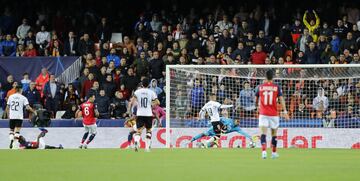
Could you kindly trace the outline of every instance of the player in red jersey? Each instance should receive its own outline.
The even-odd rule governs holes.
[[[85,129],[85,132],[82,139],[81,144],[79,147],[81,150],[82,148],[87,149],[87,145],[93,140],[96,135],[97,132],[96,131],[97,126],[96,123],[96,117],[100,116],[99,115],[99,111],[98,113],[95,103],[94,105],[95,97],[95,95],[91,95],[88,99],[89,100],[80,105],[80,107],[78,111],[77,109],[76,115],[77,115],[81,112],[83,119],[83,125]],[[90,136],[89,139],[87,139],[89,134],[90,132]]]
[[[276,151],[277,141],[277,130],[279,126],[279,117],[277,107],[277,100],[279,99],[283,109],[283,114],[286,120],[290,119],[286,110],[285,102],[283,98],[281,88],[277,85],[272,82],[273,76],[273,71],[270,70],[266,72],[266,78],[265,82],[257,87],[256,92],[256,96],[259,103],[259,108],[258,106],[259,114],[259,126],[261,134],[262,156],[263,159],[266,159],[267,155],[266,148],[267,147],[266,142],[266,137],[267,129],[270,128],[271,130],[272,139],[271,143],[272,147],[272,158],[280,157]]]

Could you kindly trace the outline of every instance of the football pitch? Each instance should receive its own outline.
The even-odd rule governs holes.
[[[260,149],[154,149],[149,153],[143,151],[137,152],[130,150],[110,149],[64,150],[0,150],[0,180],[5,181],[15,180],[19,181],[42,180],[50,181],[54,180],[65,181],[92,180],[96,181],[117,180],[148,180],[180,181],[189,180],[204,181],[219,180],[223,181],[236,180],[314,180],[342,180],[346,181],[355,180],[360,180],[360,151],[345,149],[279,149],[280,158],[274,160],[270,158],[264,160],[260,158]]]

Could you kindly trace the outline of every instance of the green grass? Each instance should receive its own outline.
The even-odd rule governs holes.
[[[99,181],[114,180],[121,181],[132,180],[130,181],[141,180],[147,181],[156,180],[176,181],[193,180],[199,181],[222,180],[226,181],[233,180],[243,181],[262,180],[299,180],[303,181],[316,180],[342,180],[346,181],[355,180],[360,180],[360,150],[324,149],[293,149],[279,150],[281,158],[274,160],[270,159],[264,160],[260,158],[260,149],[212,149],[208,150],[202,149],[154,149],[149,153],[141,151],[136,153],[132,150],[108,149],[89,149],[87,150],[0,150],[0,181],[22,180],[27,181],[34,180],[38,181],[43,180],[49,181],[56,180],[66,181],[79,180],[94,180]]]

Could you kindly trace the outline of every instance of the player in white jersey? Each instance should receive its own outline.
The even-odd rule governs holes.
[[[24,117],[24,108],[29,111],[33,113],[36,117],[37,114],[29,105],[28,99],[24,96],[22,94],[22,87],[23,86],[19,85],[14,89],[16,89],[16,93],[8,97],[7,103],[6,112],[10,120],[9,122],[10,134],[9,132],[10,145],[10,149],[14,148],[13,147],[14,140],[17,141],[20,136],[20,131]]]
[[[210,118],[210,121],[213,127],[215,134],[215,136],[211,137],[208,141],[208,143],[211,143],[216,141],[219,140],[222,133],[226,129],[224,125],[220,120],[219,109],[221,109],[233,107],[233,105],[223,105],[220,103],[216,101],[216,96],[215,94],[211,94],[210,97],[210,101],[208,102],[204,105],[199,113],[199,115],[200,119],[204,119],[205,117],[206,112]]]
[[[142,81],[142,88],[139,89],[134,92],[134,98],[136,98],[137,104],[137,109],[136,114],[137,118],[136,123],[136,127],[137,129],[134,137],[135,145],[135,151],[138,151],[140,144],[140,138],[142,131],[145,126],[146,130],[146,134],[145,149],[146,151],[150,151],[152,132],[152,119],[153,115],[152,108],[152,103],[157,100],[157,96],[156,93],[148,88],[149,84],[149,79],[145,77]]]

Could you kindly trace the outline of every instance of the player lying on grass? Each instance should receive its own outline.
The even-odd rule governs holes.
[[[222,133],[225,132],[226,128],[223,123],[223,122],[220,121],[219,110],[220,109],[229,108],[234,106],[232,105],[223,105],[220,103],[216,101],[216,96],[215,94],[211,94],[210,97],[210,101],[208,102],[204,105],[199,113],[200,120],[201,119],[205,119],[205,114],[207,113],[210,118],[210,121],[212,125],[214,132],[214,136],[213,136],[207,141],[211,143],[214,142],[215,142],[220,139]]]
[[[63,149],[63,146],[61,144],[57,147],[48,145],[46,145],[44,139],[43,139],[48,131],[47,130],[43,128],[38,128],[42,131],[41,132],[38,136],[36,140],[37,141],[28,141],[22,136],[19,137],[19,144],[20,144],[19,148],[22,149]]]
[[[242,135],[243,135],[250,140],[250,147],[254,148],[255,144],[253,141],[252,137],[241,129],[239,125],[240,124],[240,120],[234,120],[228,117],[228,112],[225,108],[222,112],[223,117],[220,117],[220,121],[224,124],[225,130],[224,134],[228,134],[234,132],[236,132]],[[203,137],[208,136],[215,136],[215,133],[213,128],[211,125],[210,129],[204,132],[197,135],[191,139],[191,142],[193,142]],[[209,148],[213,146],[219,144],[216,142],[208,142],[208,141],[205,143],[198,143],[202,146],[201,147]]]

